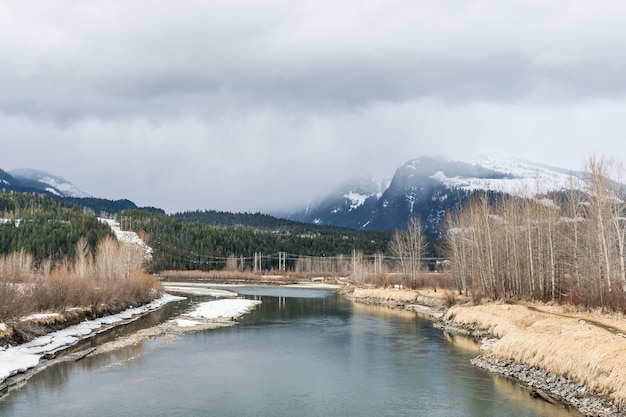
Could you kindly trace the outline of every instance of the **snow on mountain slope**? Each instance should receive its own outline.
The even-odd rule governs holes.
[[[451,160],[440,157],[421,157],[409,161],[397,169],[391,181],[379,182],[359,180],[348,181],[325,198],[309,206],[306,211],[288,216],[301,221],[371,230],[392,230],[405,227],[410,218],[419,216],[428,234],[436,235],[448,211],[458,208],[472,192],[481,190],[527,197],[574,188],[581,190],[586,189],[582,174],[514,158],[499,158],[483,156],[474,159],[464,160]]]
[[[117,220],[102,218],[99,217],[98,220],[110,226],[118,241],[131,244],[136,245],[144,249],[146,255],[146,259],[151,259],[152,257],[153,249],[145,243],[145,242],[137,233],[130,231],[122,231],[119,223]]]
[[[351,192],[344,194],[343,198],[345,198],[350,202],[350,206],[349,211],[355,210],[356,209],[364,204],[369,195],[358,193],[352,192]]]
[[[528,197],[538,194],[556,191],[560,191],[571,188],[581,190],[586,189],[585,183],[580,172],[568,172],[564,170],[514,158],[497,158],[485,156],[466,161],[459,161],[504,174],[504,178],[481,178],[470,176],[447,176],[445,172],[439,171],[430,176],[451,188],[460,188],[470,191],[487,190]]]
[[[49,186],[44,188],[47,191],[63,197],[73,197],[82,198],[93,197],[77,188],[73,183],[58,176],[53,175],[44,171],[32,169],[24,168],[10,171],[10,174],[15,178],[23,182],[27,182],[34,186],[37,182]]]
[[[376,179],[356,179],[343,184],[343,192],[344,204],[349,202],[349,207],[348,211],[353,211],[364,205],[368,199],[374,197],[378,199],[388,187],[391,181],[390,179],[374,180]]]

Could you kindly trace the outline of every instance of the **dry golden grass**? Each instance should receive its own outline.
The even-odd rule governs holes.
[[[477,323],[481,328],[488,330],[500,339],[490,353],[501,359],[510,359],[547,370],[556,374],[565,376],[585,385],[599,393],[610,397],[619,404],[626,404],[626,338],[619,336],[618,333],[626,334],[626,323],[620,315],[602,315],[598,313],[572,313],[558,306],[532,305],[511,305],[494,303],[480,306],[456,306],[449,310],[445,318],[452,319],[459,324]]]
[[[409,290],[405,289],[399,290],[388,288],[355,288],[353,294],[353,298],[358,299],[375,299],[387,301],[394,301],[404,303],[410,303],[433,307],[447,306],[451,299],[453,299],[458,302],[466,302],[467,298],[452,293],[448,291],[435,291],[430,288],[415,290]]]
[[[43,326],[50,326],[65,322],[65,317],[59,313],[42,313],[40,317],[26,318],[22,318],[21,321],[26,321],[30,324],[38,325]]]
[[[416,291],[408,290],[397,290],[385,288],[375,288],[371,289],[363,288],[355,288],[353,295],[354,298],[368,298],[389,301],[395,301],[407,303],[415,303],[418,295]]]
[[[4,340],[8,340],[13,334],[13,329],[10,327],[6,327],[4,330],[0,331],[0,342]]]

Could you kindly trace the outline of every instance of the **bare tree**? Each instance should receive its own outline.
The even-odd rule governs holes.
[[[364,282],[365,277],[364,273],[363,254],[359,251],[353,250],[352,255],[352,278],[356,283],[361,284]]]
[[[231,254],[232,255],[229,255],[226,261],[226,265],[225,269],[228,271],[236,271],[238,266],[238,262],[236,257],[235,256]]]
[[[467,232],[467,228],[463,221],[464,216],[462,214],[449,212],[446,219],[447,233],[447,238],[446,240],[449,257],[454,260],[452,263],[452,270],[457,284],[457,288],[460,294],[468,295],[471,282],[471,272],[470,260],[468,255]]]
[[[485,194],[469,199],[460,212],[449,214],[447,218],[447,245],[459,291],[496,298],[512,296],[529,299],[556,300],[564,294],[588,305],[598,305],[622,308],[618,304],[623,297],[615,297],[612,293],[617,287],[626,294],[626,189],[621,183],[623,171],[621,165],[610,159],[598,159],[592,156],[586,166],[586,189],[580,190],[573,187],[561,196],[546,195],[529,198],[506,197],[496,201],[490,201]],[[394,236],[392,249],[399,257],[404,268],[409,268],[409,256],[404,234],[398,233]]]
[[[118,254],[118,267],[119,277],[128,278],[134,274],[142,271],[144,263],[146,259],[146,252],[144,247],[138,244],[132,243],[120,243]]]
[[[108,279],[112,279],[116,278],[116,266],[119,255],[119,244],[117,240],[110,236],[105,236],[100,242],[97,248],[95,260],[96,272],[99,278]]]
[[[590,194],[590,215],[595,227],[597,241],[600,248],[603,262],[600,269],[602,275],[606,281],[606,290],[610,295],[613,285],[613,277],[619,270],[619,279],[625,292],[626,290],[626,267],[624,243],[624,198],[622,186],[618,181],[622,176],[623,167],[612,159],[603,158],[599,159],[592,155],[587,162],[586,173]]]
[[[401,267],[404,273],[409,276],[412,283],[416,284],[418,276],[421,270],[422,260],[427,249],[427,244],[419,218],[415,217],[408,222],[406,230],[399,230],[394,233],[390,246],[391,251],[395,257],[399,259]]]
[[[75,250],[76,254],[75,253],[74,271],[77,276],[81,278],[86,278],[91,267],[91,253],[88,241],[85,237],[81,237],[76,244]]]

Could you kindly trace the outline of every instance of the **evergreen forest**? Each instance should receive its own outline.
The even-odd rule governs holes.
[[[36,261],[48,260],[57,261],[74,256],[76,244],[81,237],[86,238],[90,247],[95,248],[98,242],[106,236],[112,236],[112,232],[109,226],[99,221],[95,215],[74,204],[51,198],[38,193],[0,193],[0,202],[0,253],[4,255],[23,250],[32,255]]]
[[[277,268],[278,253],[301,256],[320,257],[334,257],[340,255],[349,255],[356,251],[370,254],[387,252],[391,236],[390,232],[367,232],[335,227],[319,226],[279,219],[260,213],[249,213],[239,214],[212,211],[180,213],[170,216],[138,210],[129,210],[122,213],[120,217],[122,228],[136,231],[147,238],[154,251],[151,268],[155,271],[171,269],[178,270],[205,270],[224,269],[231,258],[236,258],[251,266],[255,254],[265,255],[266,263],[262,265],[263,270]]]

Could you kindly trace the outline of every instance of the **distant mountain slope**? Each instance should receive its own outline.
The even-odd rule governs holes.
[[[26,168],[22,168],[13,170],[9,172],[19,185],[49,192],[60,197],[65,197],[86,198],[91,196],[77,188],[74,184],[67,180],[44,171]]]
[[[473,193],[479,192],[500,193],[526,196],[563,190],[572,187],[579,189],[585,188],[580,174],[512,158],[502,159],[483,157],[468,161],[449,160],[444,158],[423,157],[409,161],[397,169],[390,183],[382,191],[374,192],[374,186],[360,181],[349,182],[320,201],[302,210],[288,215],[290,219],[319,224],[338,225],[367,230],[391,230],[404,228],[412,217],[419,216],[427,233],[432,236],[438,235],[446,213],[457,208]]]
[[[14,181],[13,177],[5,171],[1,169],[0,170],[0,185],[5,185],[3,186],[10,185],[11,181]]]
[[[115,200],[111,200],[93,197],[77,188],[69,181],[44,171],[32,169],[18,169],[7,172],[0,168],[0,191],[4,192],[35,193],[42,194],[52,198],[63,200],[91,210],[99,215],[103,214],[110,215],[115,214],[123,210],[132,209],[144,210],[157,213],[164,213],[164,210],[153,207],[139,207],[133,202],[127,199]]]
[[[371,214],[374,209],[376,204],[382,193],[382,186],[386,188],[388,184],[370,179],[359,178],[351,180],[344,183],[319,202],[309,207],[302,213],[295,216],[294,219],[322,225],[331,225],[351,228],[356,229],[362,229],[370,220]]]
[[[62,199],[64,200],[89,209],[99,215],[112,215],[128,209],[135,209],[147,211],[155,213],[166,213],[163,209],[152,207],[139,207],[133,202],[127,199],[113,200],[92,197],[86,198],[81,198],[67,197]]]

